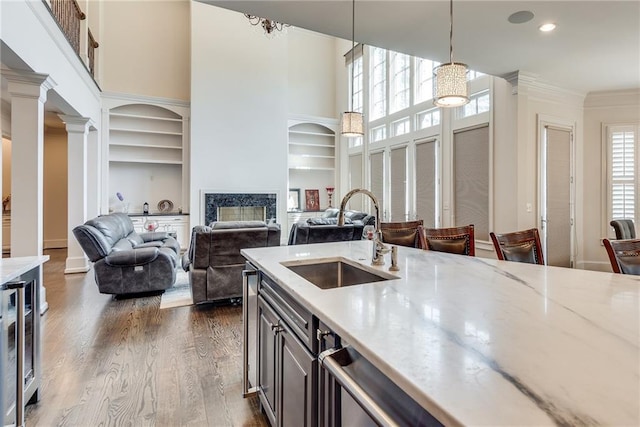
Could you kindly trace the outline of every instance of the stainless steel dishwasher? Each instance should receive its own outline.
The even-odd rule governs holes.
[[[250,263],[246,261],[245,268],[242,273],[243,279],[243,398],[255,393],[258,391],[257,373],[258,364],[257,353],[258,297],[257,293],[258,287],[258,270]]]
[[[437,420],[374,366],[352,348],[348,346],[343,348],[326,350],[319,355],[320,365],[320,400],[319,405],[320,427],[363,426],[442,426]]]

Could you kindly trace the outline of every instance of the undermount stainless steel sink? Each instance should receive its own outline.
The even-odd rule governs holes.
[[[346,260],[341,258],[333,258],[329,259],[321,259],[287,262],[281,264],[321,289],[328,289],[375,282],[399,278],[383,272],[375,272],[369,271]]]

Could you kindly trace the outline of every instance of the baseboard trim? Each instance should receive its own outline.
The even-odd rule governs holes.
[[[67,239],[50,239],[48,240],[44,240],[43,243],[44,249],[54,249],[67,248]]]
[[[576,268],[580,269],[596,271],[607,272],[612,272],[611,268],[611,264],[609,262],[597,261],[578,261],[576,264]]]
[[[68,257],[66,260],[64,274],[85,273],[90,270],[90,265],[86,257],[82,256],[83,257]]]

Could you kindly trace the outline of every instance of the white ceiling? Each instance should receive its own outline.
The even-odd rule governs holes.
[[[467,63],[470,68],[493,75],[504,76],[516,71],[524,72],[537,77],[540,81],[581,93],[598,91],[640,88],[640,1],[589,1],[581,0],[559,1],[502,1],[454,0],[454,60]],[[401,1],[356,0],[355,41],[444,62],[448,61],[449,15],[449,2],[444,0]],[[347,0],[197,0],[205,3],[269,18],[328,35],[351,40],[352,2]],[[536,16],[525,24],[511,24],[507,19],[513,13],[522,10],[532,11]],[[541,33],[537,26],[550,21],[558,25],[553,33]]]

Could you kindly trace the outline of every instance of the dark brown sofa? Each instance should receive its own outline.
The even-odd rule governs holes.
[[[344,212],[345,220],[345,226],[337,226],[339,208],[330,208],[325,211],[321,217],[308,219],[305,221],[300,221],[293,224],[289,236],[288,245],[293,245],[358,240],[362,239],[363,229],[365,225],[375,225],[375,216],[371,216],[364,212],[348,210]]]
[[[183,269],[189,273],[189,279],[194,303],[208,302],[242,297],[242,271],[246,261],[240,253],[240,249],[273,246],[280,246],[280,224],[267,224],[261,221],[230,221],[228,222],[215,222],[208,226],[197,226],[193,228],[189,250],[183,258]]]

